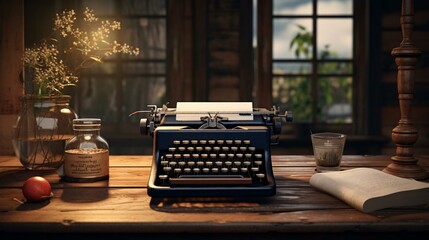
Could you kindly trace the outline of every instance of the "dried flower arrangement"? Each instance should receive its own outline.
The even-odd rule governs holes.
[[[121,26],[120,22],[116,21],[100,20],[95,16],[93,10],[86,8],[83,14],[83,28],[78,27],[77,15],[74,10],[64,11],[60,14],[56,14],[52,35],[42,40],[30,48],[26,48],[24,54],[23,59],[24,63],[30,74],[33,94],[40,95],[61,95],[63,89],[67,86],[75,86],[78,81],[78,74],[84,68],[90,67],[94,63],[101,62],[103,58],[115,54],[120,53],[132,55],[139,55],[139,49],[123,43],[119,43],[110,39],[110,34],[114,31],[120,30]]]

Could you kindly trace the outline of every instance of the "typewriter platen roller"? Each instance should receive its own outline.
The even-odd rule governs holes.
[[[141,113],[148,115],[140,120],[140,133],[152,136],[154,141],[152,166],[148,186],[148,195],[155,197],[225,196],[269,196],[275,194],[276,187],[271,164],[270,145],[278,142],[278,136],[281,132],[282,121],[292,121],[291,111],[281,115],[275,106],[270,110],[259,108],[253,108],[251,103],[233,103],[217,102],[199,103],[188,103],[178,103],[176,108],[158,107],[154,105],[149,105],[149,110],[135,112],[130,115]]]

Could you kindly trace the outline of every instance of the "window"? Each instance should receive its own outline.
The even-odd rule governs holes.
[[[140,48],[140,56],[116,55],[107,59],[96,67],[87,69],[80,78],[73,105],[80,117],[97,117],[103,119],[103,135],[107,137],[127,137],[139,135],[138,124],[129,124],[133,122],[137,122],[139,118],[128,118],[129,114],[137,110],[146,109],[147,104],[155,104],[160,105],[166,101],[166,1],[150,0],[81,0],[81,6],[95,9],[95,14],[101,19],[113,19],[121,21],[121,31],[116,37],[119,42],[124,42]]]
[[[356,68],[360,55],[356,53],[356,35],[358,23],[356,11],[358,5],[352,0],[274,0],[270,1],[257,1],[257,15],[258,80],[256,94],[256,102],[265,106],[270,105],[279,106],[281,110],[292,110],[294,115],[294,124],[308,125],[312,130],[323,129],[337,129],[332,126],[341,126],[341,131],[349,133],[355,133],[362,118],[358,113],[357,105],[362,103],[357,97],[364,83],[359,80],[362,76],[358,73],[360,67]],[[272,21],[263,20],[268,18]],[[361,47],[365,47],[364,42]],[[262,96],[272,96],[268,98]]]

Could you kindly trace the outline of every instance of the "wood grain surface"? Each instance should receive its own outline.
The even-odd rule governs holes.
[[[147,195],[146,189],[151,163],[151,156],[110,156],[110,180],[91,183],[71,183],[62,181],[54,170],[44,171],[25,171],[15,157],[0,156],[0,233],[10,234],[15,233],[62,233],[66,232],[81,233],[150,233],[154,234],[181,233],[241,233],[245,234],[280,233],[358,233],[387,232],[392,234],[403,231],[418,233],[428,231],[429,223],[429,208],[425,206],[379,210],[370,214],[362,213],[350,207],[334,197],[318,191],[308,184],[309,179],[314,173],[314,161],[312,156],[273,156],[272,160],[277,186],[277,193],[274,197],[256,198],[152,198]],[[23,183],[28,177],[38,175],[45,177],[52,185],[54,197],[48,201],[41,203],[20,203],[15,199],[24,200],[21,189]],[[361,167],[370,167],[382,170],[389,162],[389,156],[343,156],[342,169]],[[429,170],[429,157],[422,156],[419,163]]]

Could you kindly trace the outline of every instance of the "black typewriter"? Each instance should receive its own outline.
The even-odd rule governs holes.
[[[168,108],[164,105],[161,109],[154,105],[149,105],[149,111],[138,111],[132,114],[141,113],[146,113],[148,117],[140,119],[140,129],[142,134],[147,134],[153,136],[153,161],[148,184],[148,196],[157,197],[234,196],[270,196],[275,194],[276,186],[271,163],[270,145],[275,144],[281,131],[282,119],[293,121],[290,111],[281,116],[275,107],[271,110],[251,107],[251,103],[211,103],[178,103],[176,108]]]

